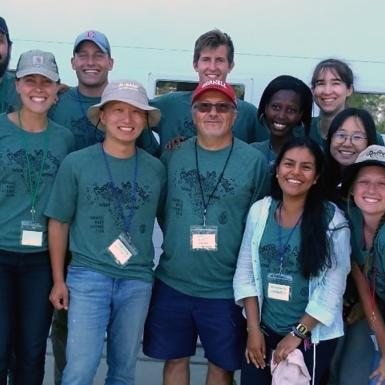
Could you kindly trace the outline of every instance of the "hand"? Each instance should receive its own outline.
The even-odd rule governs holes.
[[[380,360],[378,368],[374,371],[373,371],[369,377],[371,379],[375,379],[377,380],[376,384],[379,385],[383,384],[382,383],[385,379],[385,360],[383,356],[382,356]]]
[[[301,344],[302,340],[301,338],[288,334],[278,343],[275,350],[273,354],[273,362],[277,364],[283,360],[285,360],[289,354],[290,353],[294,350]]]
[[[55,309],[59,310],[63,309],[68,310],[68,290],[64,282],[56,284],[54,284],[49,297],[50,300]]]
[[[260,328],[255,328],[257,329],[250,330],[248,333],[247,345],[245,353],[246,360],[249,365],[251,361],[257,368],[264,369],[266,365],[265,362],[266,354],[265,339],[263,334]]]
[[[183,136],[178,136],[172,139],[165,145],[165,149],[170,150],[176,149],[176,148],[180,147],[181,144],[188,139],[187,137]]]
[[[346,318],[346,322],[349,326],[350,325],[361,320],[365,318],[365,316],[361,302],[358,302],[353,305],[352,306],[347,317]]]

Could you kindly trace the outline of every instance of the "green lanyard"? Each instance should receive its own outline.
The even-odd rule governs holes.
[[[23,131],[23,135],[24,148],[25,156],[27,164],[27,172],[30,198],[32,222],[36,224],[36,211],[35,207],[38,193],[40,185],[44,167],[48,152],[49,135],[47,126],[44,135],[44,146],[43,150],[44,152],[42,161],[41,161],[39,173],[37,176],[36,180],[34,180],[30,160],[28,155],[29,149],[28,137],[22,125],[20,111],[18,111],[18,118],[19,124]]]

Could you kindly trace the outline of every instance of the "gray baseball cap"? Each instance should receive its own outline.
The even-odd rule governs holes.
[[[107,53],[110,57],[111,53],[111,50],[109,42],[107,38],[103,33],[93,30],[89,30],[80,34],[76,39],[74,44],[73,53],[77,52],[78,47],[82,42],[86,41],[90,41],[94,43],[100,48],[102,52]]]
[[[111,101],[121,101],[136,107],[148,113],[148,123],[150,127],[156,126],[160,119],[160,110],[150,106],[145,88],[139,82],[131,80],[117,80],[109,83],[104,90],[101,97],[101,102],[89,108],[87,114],[90,121],[96,126],[104,130],[104,128],[99,119],[99,112],[105,104]]]
[[[18,61],[16,71],[16,78],[20,78],[29,75],[38,74],[46,77],[56,82],[60,80],[59,76],[58,69],[54,55],[52,53],[39,50],[32,50],[22,53]]]

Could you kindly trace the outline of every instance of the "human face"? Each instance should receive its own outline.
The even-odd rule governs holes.
[[[278,183],[282,190],[284,199],[286,197],[306,198],[307,194],[312,186],[317,181],[318,177],[316,169],[315,157],[309,150],[308,148],[302,147],[295,147],[285,152],[276,170],[277,174]]]
[[[214,107],[208,112],[199,112],[194,106],[197,103],[205,102],[214,104],[219,103],[227,103],[232,105],[231,101],[224,95],[220,92],[212,90],[209,90],[200,95],[198,99],[194,103],[193,108],[193,121],[197,128],[197,136],[200,141],[209,141],[221,148],[222,144],[226,145],[231,142],[232,134],[232,127],[236,118],[236,111],[235,107],[231,108],[226,112],[218,112]]]
[[[113,68],[113,60],[108,54],[103,52],[96,44],[90,41],[85,41],[80,44],[71,61],[72,67],[75,71],[80,85],[87,88],[104,88],[108,80],[108,72]]]
[[[23,108],[35,113],[46,113],[56,101],[59,84],[42,75],[36,74],[31,75],[28,75],[21,78],[16,81],[16,89],[20,96]]]
[[[302,116],[300,97],[294,90],[280,90],[274,94],[265,108],[265,117],[272,136],[281,136],[290,135],[294,127],[300,123]]]
[[[346,100],[352,93],[353,91],[352,87],[348,87],[343,81],[335,70],[326,68],[320,72],[318,76],[313,89],[312,89],[315,102],[322,112],[329,115],[335,115],[345,108]]]
[[[11,48],[9,45],[6,35],[2,33],[0,33],[0,79],[4,74],[6,70],[7,70],[10,59],[10,54]]]
[[[229,63],[227,58],[228,50],[227,45],[221,45],[216,48],[206,48],[201,51],[198,61],[193,63],[193,66],[199,77],[199,82],[203,83],[209,80],[220,80],[225,82],[227,76],[231,71],[235,63]]]
[[[342,166],[347,166],[353,164],[358,156],[368,145],[368,140],[364,139],[357,141],[353,143],[351,135],[355,134],[365,138],[367,137],[365,129],[360,119],[356,116],[352,116],[347,118],[341,126],[333,135],[331,139],[330,152],[333,158]],[[346,139],[341,142],[336,134],[343,134],[347,135]]]
[[[106,104],[100,112],[100,119],[106,130],[106,139],[110,142],[126,144],[135,142],[143,130],[146,124],[146,112],[136,107],[124,102],[116,101],[111,101]]]
[[[385,168],[378,166],[364,166],[359,171],[353,185],[352,193],[355,203],[361,210],[364,215],[378,216],[380,218],[385,212]]]

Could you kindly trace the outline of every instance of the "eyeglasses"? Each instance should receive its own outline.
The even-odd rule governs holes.
[[[367,140],[367,137],[362,134],[355,134],[349,135],[338,131],[334,133],[333,137],[332,137],[335,142],[340,144],[344,143],[349,137],[353,144],[360,144],[365,140]]]
[[[215,103],[203,102],[198,102],[193,105],[193,108],[197,110],[202,113],[212,112],[211,111],[213,107],[214,107],[217,113],[227,113],[235,109],[235,107],[233,104],[224,102]]]

